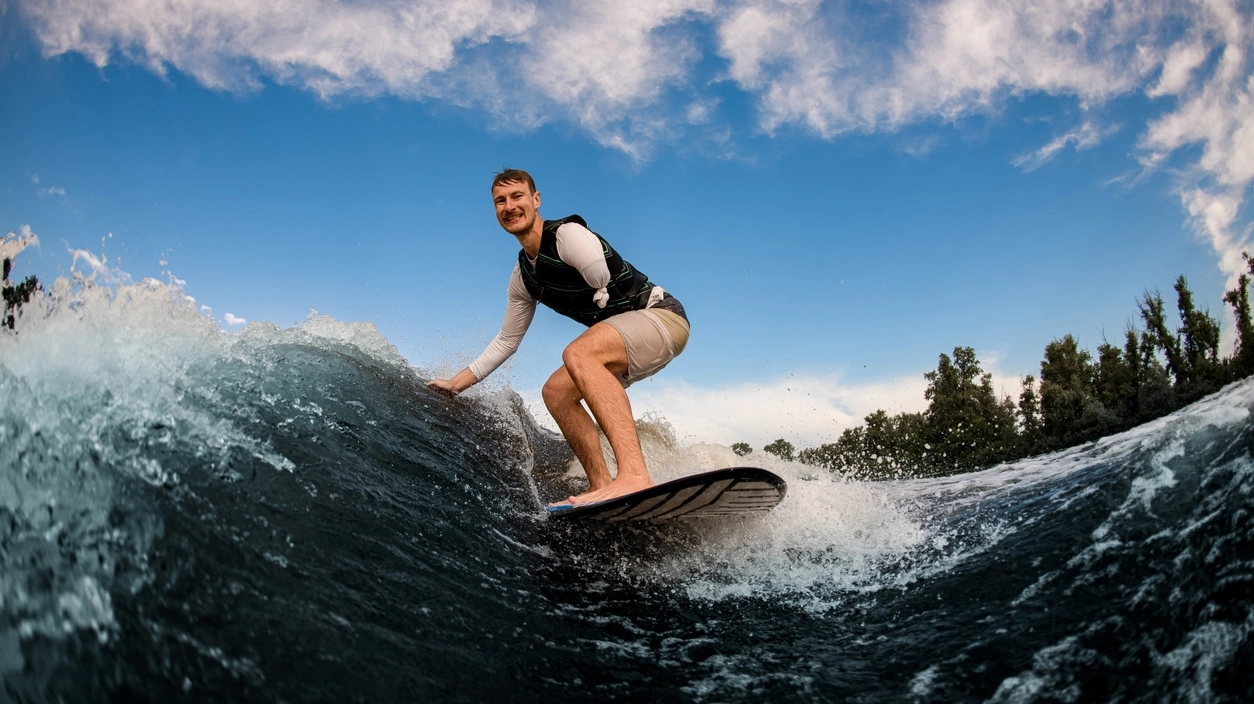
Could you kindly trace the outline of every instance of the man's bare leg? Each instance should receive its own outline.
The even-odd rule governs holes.
[[[617,475],[609,485],[600,487],[592,486],[588,492],[570,498],[571,503],[585,503],[606,500],[648,487],[652,482],[646,467],[628,397],[618,377],[625,373],[628,365],[626,347],[619,332],[608,324],[600,323],[590,328],[567,347],[563,354],[564,369],[611,445],[618,467]],[[586,442],[586,432],[576,420],[572,430],[581,434],[573,440],[568,434],[567,439],[579,455],[578,445]],[[596,453],[600,453],[599,440],[596,444]],[[567,413],[567,418],[577,418],[573,414]]]
[[[608,486],[612,480],[601,447],[597,426],[580,401],[582,397],[566,369],[563,365],[554,372],[544,386],[542,393],[545,404],[588,476],[591,490],[595,490]]]

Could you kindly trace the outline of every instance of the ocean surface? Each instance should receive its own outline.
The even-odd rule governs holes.
[[[788,498],[769,515],[646,526],[568,525],[548,522],[542,506],[577,489],[568,451],[508,390],[445,399],[372,327],[315,315],[288,330],[261,323],[224,333],[172,284],[59,281],[0,340],[0,697],[2,702],[410,702],[443,701],[856,702],[1249,702],[1254,690],[1254,381],[1243,382],[1145,427],[1064,452],[948,479],[861,483],[759,453],[742,459],[720,445],[679,445],[662,420],[643,427],[645,451],[658,480],[734,464],[762,465],[788,479]]]

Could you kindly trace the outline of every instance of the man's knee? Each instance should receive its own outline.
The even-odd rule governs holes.
[[[574,376],[578,375],[594,358],[589,355],[585,345],[580,344],[580,340],[576,340],[568,345],[563,351],[562,356],[563,367],[567,370],[569,375]]]
[[[569,369],[573,366],[577,367],[593,357],[597,346],[595,336],[590,334],[591,330],[572,340],[564,349],[562,353],[562,360],[565,367]]]
[[[542,397],[547,408],[552,409],[570,402],[573,398],[577,401],[578,393],[564,366],[553,373],[542,387]]]

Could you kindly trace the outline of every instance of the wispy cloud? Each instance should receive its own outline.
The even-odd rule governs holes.
[[[1154,101],[1155,117],[1129,126],[1139,137],[1135,161],[1142,169],[1169,169],[1178,176],[1178,195],[1197,232],[1211,243],[1229,275],[1240,270],[1239,250],[1249,244],[1240,217],[1254,177],[1253,10],[1242,0],[949,0],[875,5],[873,15],[861,6],[808,0],[554,0],[357,0],[290,0],[275,4],[235,0],[16,0],[47,55],[79,51],[101,66],[122,58],[164,73],[172,67],[218,90],[255,91],[267,80],[307,89],[328,100],[384,95],[439,100],[490,112],[503,128],[527,128],[553,121],[569,121],[602,143],[644,160],[657,145],[703,137],[726,144],[747,133],[799,128],[822,138],[962,120],[1030,95],[1054,95],[1086,115],[1083,124],[1019,159],[1030,171],[1071,148],[1084,149],[1116,129],[1097,117],[1103,104],[1140,94]],[[735,124],[735,116],[721,111],[728,90],[748,96],[757,109],[752,125]]]
[[[244,325],[248,321],[244,318],[235,316],[234,314],[228,312],[224,316],[224,321],[227,325],[231,326]]]
[[[1198,235],[1209,241],[1220,257],[1220,268],[1228,274],[1231,282],[1246,268],[1240,253],[1250,247],[1249,229],[1238,220],[1254,179],[1254,20],[1237,5],[1215,4],[1213,13],[1188,27],[1183,38],[1167,52],[1160,81],[1150,90],[1150,95],[1170,95],[1175,101],[1174,109],[1148,124],[1139,144],[1141,162],[1149,169],[1170,165],[1170,157],[1187,147],[1200,147],[1200,158],[1177,167],[1180,174],[1180,197],[1191,218]]]
[[[53,186],[49,186],[47,187],[37,188],[37,194],[41,196],[48,196],[52,195],[65,196],[66,192],[64,188]],[[36,174],[32,174],[31,179],[32,183],[39,187],[41,182],[40,177]]]
[[[1014,159],[1012,164],[1026,171],[1032,171],[1039,168],[1052,159],[1067,146],[1073,146],[1075,150],[1079,151],[1097,146],[1101,141],[1115,132],[1119,129],[1118,125],[1111,125],[1104,128],[1087,119],[1083,124],[1064,134],[1056,137],[1048,143],[1037,150]]]

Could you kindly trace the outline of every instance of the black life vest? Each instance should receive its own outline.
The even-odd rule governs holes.
[[[558,313],[589,326],[617,314],[646,307],[653,286],[644,274],[635,269],[617,254],[605,239],[594,232],[600,241],[611,278],[607,286],[609,300],[604,308],[598,308],[592,297],[597,289],[589,286],[579,271],[561,260],[557,251],[556,232],[559,226],[572,221],[586,227],[586,223],[579,215],[571,215],[561,219],[544,221],[540,250],[533,266],[524,249],[519,252],[519,267],[524,285],[532,296]]]

